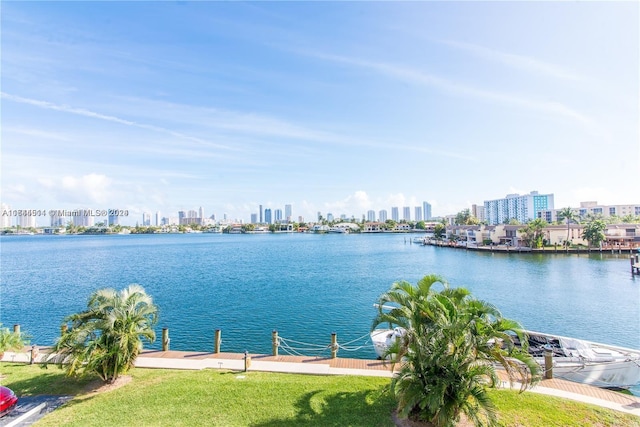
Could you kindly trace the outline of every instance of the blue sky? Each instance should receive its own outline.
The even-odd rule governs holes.
[[[248,221],[259,205],[276,209],[292,203],[294,216],[313,220],[318,212],[360,217],[367,211],[432,203],[433,215],[445,215],[512,193],[554,193],[556,209],[595,199],[602,204],[640,204],[639,69],[639,3],[633,2],[2,2],[1,201],[15,209],[125,208],[131,210],[130,222],[140,221],[143,210],[174,217],[177,211],[203,207],[206,215]]]

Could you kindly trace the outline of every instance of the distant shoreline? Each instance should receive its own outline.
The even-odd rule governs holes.
[[[431,242],[419,243],[428,246],[444,247],[454,249],[478,251],[506,253],[557,254],[586,254],[593,253],[630,254],[638,253],[638,248],[628,246],[593,248],[565,248],[562,246],[548,247],[537,249],[526,247],[514,247],[506,245],[470,245],[472,246],[443,243]]]

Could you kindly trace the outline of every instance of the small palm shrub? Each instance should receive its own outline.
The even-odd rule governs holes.
[[[435,275],[422,277],[416,287],[405,281],[394,283],[389,291],[379,298],[379,311],[373,323],[373,329],[381,324],[390,323],[403,328],[405,333],[387,352],[392,364],[400,364],[400,369],[392,379],[390,389],[396,399],[399,416],[419,421],[425,421],[437,427],[454,427],[463,414],[477,426],[498,424],[494,405],[488,395],[487,388],[498,384],[496,365],[503,367],[511,381],[519,380],[523,389],[539,380],[540,368],[527,351],[514,345],[514,337],[518,336],[521,342],[526,343],[523,329],[517,322],[503,318],[498,309],[489,303],[472,298],[470,292],[463,288],[450,288],[444,279]],[[434,291],[431,286],[439,282],[444,288],[440,291]]]

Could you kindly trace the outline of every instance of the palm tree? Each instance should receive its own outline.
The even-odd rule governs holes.
[[[4,327],[0,323],[0,360],[3,354],[7,351],[21,351],[29,342],[29,336],[21,332],[17,331],[10,331],[8,328]]]
[[[142,339],[152,343],[155,339],[155,332],[153,328],[157,321],[158,311],[151,298],[140,285],[132,284],[124,290],[104,289],[97,291],[90,296],[87,310],[65,317],[64,322],[72,322],[72,327],[60,337],[54,346],[49,360],[56,360],[60,367],[64,367],[68,376],[88,372],[96,373],[104,382],[112,382],[133,367],[136,358],[142,349]]]
[[[573,220],[573,222],[577,222],[579,216],[574,212],[572,208],[567,207],[562,209],[558,212],[557,216],[560,221],[566,220],[567,228],[567,237],[565,241],[565,248],[569,247],[568,246],[570,234],[570,224]]]
[[[585,226],[581,237],[588,241],[590,247],[599,246],[606,238],[605,231],[607,226],[603,219],[593,218]]]
[[[389,323],[405,328],[405,333],[387,352],[392,364],[400,364],[400,369],[391,381],[390,388],[398,403],[399,416],[428,422],[437,427],[454,426],[463,414],[477,425],[495,425],[497,421],[495,408],[486,391],[487,386],[495,386],[499,380],[495,368],[496,363],[503,366],[511,382],[517,378],[521,383],[523,390],[538,379],[540,368],[525,349],[514,346],[515,336],[519,337],[521,343],[527,342],[521,326],[516,322],[502,317],[498,309],[489,303],[472,298],[470,292],[463,288],[450,288],[444,279],[436,275],[429,275],[421,279],[416,287],[405,281],[395,283],[379,300],[379,311],[373,323],[373,328],[384,323]],[[444,287],[440,292],[431,288],[438,282]]]

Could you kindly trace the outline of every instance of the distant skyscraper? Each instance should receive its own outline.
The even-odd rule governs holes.
[[[334,220],[334,217],[332,213],[327,213],[327,218],[325,219],[330,222]]]
[[[375,211],[373,210],[368,210],[367,215],[367,221],[372,222],[374,222],[376,218],[375,215]]]
[[[274,220],[277,224],[278,223],[282,222],[283,218],[283,216],[282,218],[283,213],[281,209],[275,209],[274,214]]]
[[[399,215],[399,208],[397,207],[392,207],[391,210],[391,218],[392,220],[397,222],[400,220]]]
[[[259,206],[259,223],[263,223],[263,209],[261,203]]]
[[[142,225],[145,226],[150,226],[151,224],[151,214],[147,212],[144,212],[142,218]]]
[[[160,210],[155,213],[155,225],[158,226],[162,225],[161,216]]]
[[[178,211],[178,218],[179,224],[183,224],[183,222],[187,217],[186,212],[184,211]]]
[[[421,221],[422,221],[423,217],[422,216],[422,208],[418,206],[419,207],[415,207],[415,214],[414,219],[416,222]]]
[[[50,216],[50,226],[53,227],[57,227],[64,226],[66,223],[65,217],[61,216],[59,216],[56,212],[56,214]]]
[[[36,227],[37,226],[36,221],[36,216],[28,215],[21,215],[16,217],[17,221],[17,225],[24,228]]]
[[[471,212],[480,222],[484,222],[485,218],[484,211],[484,206],[481,206],[474,204],[472,206]]]
[[[251,216],[251,222],[252,224],[256,224],[258,219],[258,215],[256,213],[252,213]]]
[[[12,217],[8,215],[4,215],[4,213],[9,213],[8,211],[11,209],[10,206],[3,203],[0,206],[1,209],[3,214],[1,215],[0,216],[0,228],[6,228],[11,227]]]
[[[205,218],[204,213],[204,211],[202,207],[200,207],[198,212],[198,216],[199,218],[203,219]]]
[[[403,219],[406,221],[410,221],[411,219],[411,214],[410,216],[411,208],[407,206],[408,207],[403,207]]]
[[[119,224],[119,216],[115,215],[111,214],[113,215],[109,215],[107,219],[107,224],[108,226],[117,225]],[[111,211],[118,211],[118,209],[111,209]]]
[[[290,204],[286,204],[285,207],[285,214],[284,218],[287,222],[291,222],[292,220],[292,205]]]
[[[94,217],[90,215],[90,209],[76,209],[75,211],[76,215],[72,217],[74,226],[79,227],[81,226],[86,227],[90,227],[94,225]]]
[[[424,201],[423,204],[423,218],[426,220],[431,220],[432,217],[431,206],[428,202]]]
[[[267,224],[271,224],[272,222],[272,212],[270,208],[266,208],[264,211],[265,221]]]
[[[385,210],[380,210],[378,214],[379,216],[378,220],[383,223],[387,221],[387,211]]]

